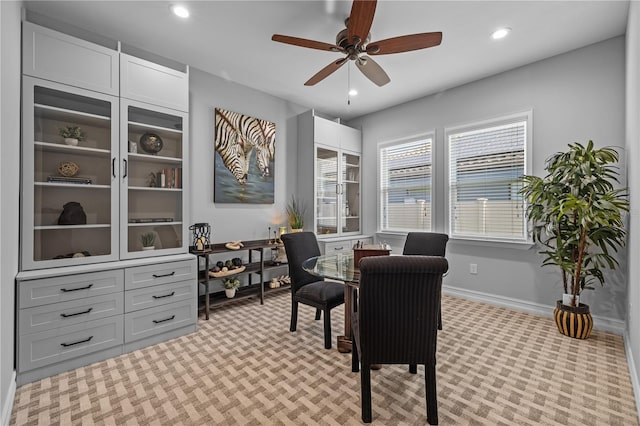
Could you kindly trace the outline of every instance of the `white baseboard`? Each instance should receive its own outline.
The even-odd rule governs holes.
[[[8,426],[11,418],[12,410],[15,396],[16,388],[16,374],[15,369],[12,374],[8,391],[4,402],[1,411],[2,415],[0,424],[4,426]]]
[[[503,307],[538,315],[552,317],[554,307],[507,297],[490,294],[481,292],[443,285],[443,294]],[[611,332],[619,335],[623,335],[625,331],[625,322],[621,320],[593,315],[594,329]]]
[[[636,404],[637,414],[640,419],[640,384],[638,376],[638,372],[636,369],[634,360],[633,353],[630,346],[630,339],[628,334],[628,330],[625,329],[624,336],[625,349],[628,368],[631,382],[634,393]]]

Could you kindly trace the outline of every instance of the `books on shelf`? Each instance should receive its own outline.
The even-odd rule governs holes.
[[[164,188],[182,188],[182,168],[177,167],[175,168],[165,168],[161,170],[157,173],[158,178],[157,187]]]
[[[129,223],[149,223],[168,222],[172,222],[175,220],[172,218],[138,218],[136,219],[131,219],[130,218]]]
[[[62,183],[83,184],[88,185],[92,184],[92,179],[80,177],[74,177],[54,176],[47,176],[47,182],[56,183]]]

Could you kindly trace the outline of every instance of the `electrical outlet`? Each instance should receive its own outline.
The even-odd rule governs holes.
[[[470,264],[469,272],[474,275],[477,274],[477,264],[471,263],[473,264]]]

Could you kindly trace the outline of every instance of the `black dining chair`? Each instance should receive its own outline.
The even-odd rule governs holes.
[[[296,331],[297,325],[298,308],[299,302],[316,308],[316,320],[320,320],[320,311],[324,312],[324,334],[325,348],[331,349],[331,326],[330,313],[331,309],[344,303],[344,284],[324,280],[305,271],[302,267],[303,262],[311,257],[320,256],[320,252],[315,234],[311,232],[285,233],[281,237],[284,244],[288,260],[289,273],[291,280],[292,306],[291,313],[290,332]]]
[[[359,301],[352,315],[353,342],[352,351],[352,372],[360,371],[361,381],[361,400],[362,420],[366,423],[372,422],[371,389],[370,371],[372,364],[422,364],[425,368],[427,422],[432,425],[438,423],[436,384],[436,367],[437,325],[443,273],[449,268],[446,258],[435,256],[404,256],[386,257],[364,257],[360,263]]]

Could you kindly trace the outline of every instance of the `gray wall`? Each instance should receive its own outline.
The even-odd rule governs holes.
[[[0,6],[0,151],[0,236],[0,311],[0,384],[0,422],[8,424],[15,387],[14,370],[14,278],[18,271],[18,231],[19,227],[18,204],[19,197],[20,125],[20,34],[21,2],[13,2],[1,1]]]
[[[568,143],[593,139],[598,146],[611,145],[617,147],[624,161],[624,83],[625,45],[623,36],[606,41],[382,111],[349,121],[350,125],[363,128],[363,212],[370,212],[364,219],[364,233],[376,232],[376,156],[378,143],[421,133],[435,128],[434,166],[435,182],[434,204],[435,230],[446,232],[444,196],[445,186],[443,129],[447,127],[488,119],[526,110],[533,109],[533,174],[544,175],[544,160],[555,152],[566,148]],[[478,244],[450,241],[448,248],[450,271],[444,284],[468,292],[484,293],[538,308],[554,305],[562,292],[559,274],[552,268],[540,268],[541,258],[535,249],[517,249],[512,246],[492,244]],[[595,315],[615,319],[620,326],[626,310],[626,254],[621,252],[621,269],[607,276],[606,286],[583,296]],[[400,251],[404,240],[402,236],[382,235],[396,250]],[[477,263],[478,275],[469,275],[469,263]],[[625,164],[621,164],[623,181],[626,174]]]
[[[627,327],[626,342],[629,361],[629,365],[637,401],[640,396],[640,387],[638,373],[640,369],[640,289],[638,285],[640,278],[640,231],[640,183],[640,167],[629,167],[628,174],[628,181],[630,186],[631,204],[629,243],[629,267],[628,274],[629,278]],[[640,2],[630,2],[626,40],[626,143],[628,163],[635,165],[640,164]]]
[[[295,116],[310,109],[212,75],[196,69],[190,68],[190,149],[191,167],[190,172],[191,186],[189,195],[190,203],[190,223],[208,222],[212,227],[212,239],[215,243],[233,240],[243,240],[266,239],[269,225],[274,231],[274,226],[287,223],[285,212],[286,203],[291,194],[296,191],[297,161],[297,126]],[[213,202],[214,111],[217,107],[249,115],[276,123],[276,139],[274,204],[222,204]]]

